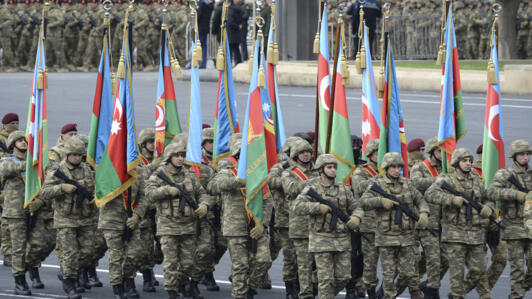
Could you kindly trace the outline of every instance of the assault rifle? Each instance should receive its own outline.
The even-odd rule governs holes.
[[[76,181],[69,178],[58,168],[54,173],[54,177],[55,176],[60,179],[69,184],[73,185],[77,188],[76,191],[77,194],[76,207],[80,209],[83,199],[88,198],[86,199],[92,200],[94,196],[93,197],[93,193],[92,193],[87,190]]]

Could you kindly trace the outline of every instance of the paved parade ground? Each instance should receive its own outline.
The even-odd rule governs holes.
[[[96,79],[96,73],[51,73],[49,77],[49,88],[47,92],[49,147],[54,146],[63,124],[76,122],[80,134],[88,134]],[[420,137],[425,140],[437,134],[439,117],[439,93],[408,91],[401,91],[401,97],[407,140]],[[316,92],[315,88],[279,86],[280,98],[287,136],[300,131],[312,131],[314,127],[315,102]],[[502,112],[504,124],[504,136],[507,147],[513,140],[520,139],[532,140],[532,98],[502,94]],[[19,114],[21,122],[21,130],[25,127],[32,80],[32,73],[0,73],[0,101],[1,113],[14,112]],[[136,128],[138,133],[143,128],[154,126],[157,79],[157,73],[134,73],[133,78]],[[483,139],[485,104],[485,94],[472,94],[464,93],[463,98],[467,130],[467,134],[463,140],[458,143],[458,147],[466,147],[474,152]],[[58,267],[56,256],[52,255],[42,264],[41,277],[46,288],[42,290],[31,289],[34,294],[31,298],[66,298],[56,275]],[[216,268],[215,276],[221,288],[220,292],[208,292],[201,286],[202,295],[206,298],[231,298],[230,284],[227,280],[230,270],[230,262],[228,253]],[[351,89],[346,91],[351,129],[352,134],[361,135],[361,90]],[[212,124],[216,102],[217,82],[201,82],[201,92],[204,123]],[[274,286],[272,290],[260,290],[256,298],[284,298],[284,286],[281,275],[282,260],[281,256],[274,263],[269,272]],[[183,129],[187,128],[190,83],[186,81],[176,81],[175,87],[180,119]],[[98,268],[100,278],[104,284],[104,288],[93,289],[84,294],[83,298],[108,298],[112,296],[107,269],[107,256],[100,261]],[[14,282],[9,269],[0,265],[0,298],[30,298],[13,294]],[[492,293],[492,298],[507,298],[509,293],[509,267],[508,265]],[[243,123],[248,90],[248,86],[244,84],[236,84],[239,122]],[[160,285],[155,293],[140,292],[142,298],[165,298],[166,294]],[[447,275],[442,282],[440,294],[445,297],[449,291],[449,280]],[[159,264],[155,269],[158,280],[162,283],[162,268]],[[138,290],[142,289],[142,278],[139,274],[136,280]],[[474,291],[466,298],[479,298]],[[532,292],[528,293],[526,298],[532,298]],[[402,295],[408,298],[408,292]]]

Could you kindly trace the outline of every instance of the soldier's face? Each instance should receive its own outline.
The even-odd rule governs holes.
[[[335,178],[336,174],[337,166],[336,164],[328,164],[323,167],[323,171],[327,177],[331,178]]]
[[[402,166],[398,165],[391,165],[393,166],[389,166],[387,170],[387,175],[392,178],[397,179],[399,178],[401,174]]]
[[[529,152],[525,152],[523,153],[519,153],[515,155],[515,158],[516,162],[522,166],[528,165],[528,164],[530,160],[530,154]]]
[[[76,166],[78,165],[82,162],[83,156],[82,154],[69,154],[67,157],[68,162],[72,165]]]
[[[152,140],[148,141],[145,144],[146,151],[147,149],[149,152],[153,152],[154,150],[154,141]]]
[[[23,151],[27,149],[27,143],[25,139],[26,138],[22,138],[20,139],[15,142],[15,146],[20,150]]]
[[[303,163],[309,163],[312,156],[310,151],[303,151],[305,152],[301,152],[298,156],[298,160]]]
[[[375,163],[377,163],[378,156],[378,152],[376,151],[374,152],[373,152],[369,158],[370,160],[371,161]]]
[[[213,142],[211,141],[205,141],[203,145],[204,148],[207,152],[212,153],[213,151]]]
[[[435,158],[438,160],[441,160],[441,150],[439,149],[435,149],[433,153]]]
[[[183,166],[185,158],[186,153],[179,153],[174,155],[173,155],[170,160],[172,165],[177,168],[179,168]]]
[[[61,138],[65,141],[69,140],[73,137],[77,135],[77,132],[76,131],[72,131],[61,135]]]
[[[461,171],[465,173],[469,173],[472,167],[472,162],[473,162],[471,158],[469,157],[467,157],[459,161],[459,167]]]

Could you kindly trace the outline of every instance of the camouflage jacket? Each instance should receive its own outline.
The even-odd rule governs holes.
[[[51,168],[47,172],[41,191],[40,195],[43,200],[51,203],[54,210],[54,228],[69,228],[93,225],[95,216],[97,215],[97,209],[93,199],[84,198],[80,208],[76,203],[78,197],[76,192],[69,194],[62,192],[61,184],[67,183],[54,175],[56,168]],[[94,176],[93,172],[88,164],[83,162],[77,167],[72,166],[65,159],[57,166],[65,175],[71,179],[76,181],[88,191],[94,194]]]
[[[466,220],[466,202],[459,209],[452,204],[454,195],[442,189],[441,185],[444,181],[459,191],[469,195],[476,201],[483,205],[488,205],[490,208],[495,209],[494,204],[488,200],[485,189],[479,175],[470,174],[467,178],[459,174],[453,168],[451,172],[441,176],[429,187],[425,194],[428,201],[441,206],[441,221],[442,231],[441,242],[461,243],[472,245],[484,244],[485,234],[485,229],[488,224],[488,219],[482,218],[476,210],[472,208],[472,220]]]
[[[129,18],[134,22],[134,24],[133,28],[135,36],[141,37],[145,37],[146,35],[149,23],[148,11],[140,5],[137,5],[130,15],[129,14]],[[137,38],[137,40],[141,40],[139,39]]]
[[[373,182],[375,177],[378,176],[378,172],[377,167],[374,163],[370,162],[369,163],[358,167],[352,175],[351,178],[351,187],[354,194],[357,198],[361,198],[363,194],[369,185]],[[375,214],[375,210],[368,210],[364,212],[364,216],[361,222],[360,227],[360,232],[369,232],[374,233],[376,228]]]
[[[16,15],[13,10],[7,6],[2,5],[2,7],[0,7],[0,34],[5,37],[13,37],[15,34],[14,30],[15,28],[15,17]]]
[[[415,230],[415,221],[410,218],[403,213],[401,224],[396,224],[395,220],[396,209],[387,210],[382,207],[381,200],[381,196],[373,191],[368,186],[361,199],[364,210],[376,210],[376,225],[375,246],[400,246],[402,247],[416,245]],[[377,177],[374,182],[390,194],[394,195],[415,212],[420,213],[429,213],[429,209],[422,194],[416,189],[411,181],[401,176],[398,182],[393,182],[387,177]]]
[[[19,159],[13,156],[8,156],[0,159],[0,177],[4,185],[3,193],[4,197],[4,202],[2,216],[4,218],[26,218],[29,211],[24,208],[25,192],[24,178],[26,165],[25,159]]]
[[[139,201],[144,201],[144,206],[146,210],[139,224],[139,228],[154,227],[156,223],[155,221],[156,207],[155,203],[147,198],[145,191],[144,190],[143,196],[139,197]],[[137,168],[139,179],[144,181],[144,187],[147,181],[151,175],[153,171],[151,169],[150,164],[145,164],[141,163]]]
[[[307,185],[294,201],[295,210],[298,215],[309,215],[310,220],[309,225],[309,252],[347,251],[351,249],[350,235],[349,230],[344,222],[338,220],[335,231],[331,229],[330,225],[332,213],[322,215],[319,210],[320,203],[306,194],[308,189],[312,188],[326,200],[330,202],[340,209],[349,216],[355,216],[362,219],[364,213],[360,206],[358,201],[349,188],[345,184],[338,182],[332,185],[326,184],[319,176],[307,181]]]
[[[289,228],[289,203],[283,189],[282,182],[282,175],[283,171],[294,165],[290,161],[292,160],[288,161],[279,162],[272,166],[268,178],[268,183],[270,191],[272,195],[274,204],[275,212],[274,227],[279,228]]]
[[[174,182],[179,185],[187,192],[196,203],[206,202],[208,205],[206,193],[200,183],[188,169],[184,168],[178,171],[175,171],[166,165],[162,165],[155,171],[151,175],[146,185],[146,192],[147,198],[155,203],[157,214],[157,235],[187,235],[196,234],[197,224],[198,219],[194,216],[192,208],[186,203],[182,214],[179,210],[179,205],[182,200],[179,195],[174,198],[167,192],[168,184],[156,175],[161,170]]]
[[[289,217],[289,238],[309,238],[309,232],[308,228],[309,220],[309,215],[298,215],[295,211],[295,200],[305,187],[308,180],[318,176],[318,172],[313,169],[313,164],[310,165],[309,169],[306,169],[297,164],[296,164],[283,172],[281,180],[285,195],[290,204]]]
[[[502,225],[505,226],[502,237],[507,240],[529,238],[525,228],[523,210],[525,206],[525,203],[519,203],[516,198],[517,188],[507,180],[513,174],[525,189],[532,190],[532,170],[530,167],[525,171],[521,170],[515,163],[510,166],[496,172],[493,180],[487,192],[489,198],[494,202],[498,201],[501,212],[502,221]]]
[[[425,160],[414,165],[410,172],[410,178],[415,187],[423,194],[425,194],[427,189],[434,183],[441,172],[442,169],[441,164],[437,164],[430,160]],[[430,201],[426,199],[430,210],[430,215],[428,227],[435,230],[440,230],[441,205],[431,203]],[[428,165],[430,165],[430,170]]]
[[[59,5],[52,5],[49,10],[48,13],[48,17],[47,36],[52,36],[57,38],[61,38],[63,33],[64,19],[64,13],[62,9]]]
[[[65,142],[60,136],[55,146],[51,148],[50,149],[48,154],[49,158],[49,161],[48,168],[53,169],[57,168],[59,164],[66,156],[64,150],[64,146]]]
[[[1,125],[0,128],[0,143],[1,141],[6,148],[7,148],[7,139],[10,133],[5,127],[5,125]],[[2,148],[4,147],[0,147],[0,158],[5,155],[9,155],[9,153]]]
[[[236,169],[238,169],[238,163],[231,158],[225,158],[219,161],[218,167],[219,171],[208,184],[208,189],[209,193],[220,196],[222,203],[222,232],[224,237],[237,237],[248,236],[248,216],[245,208],[244,185],[236,180]],[[272,201],[268,199],[263,200],[264,224],[272,217],[268,213],[271,209]]]
[[[207,190],[207,186],[210,181],[214,177],[215,173],[214,169],[210,166],[201,163],[200,170],[200,177],[197,179],[203,188],[203,190]],[[208,204],[209,208],[207,216],[210,220],[214,218],[214,210],[217,206],[216,197],[206,192],[204,201]],[[186,165],[185,167],[194,175],[195,175],[194,171],[193,171],[192,167]]]

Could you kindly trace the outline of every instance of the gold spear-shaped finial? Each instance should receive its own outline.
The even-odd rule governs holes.
[[[490,48],[493,48],[493,46],[497,46],[498,42],[498,22],[499,14],[502,9],[502,7],[499,3],[495,3],[492,8],[495,14],[495,18],[493,23],[492,26],[490,40]],[[490,55],[490,59],[488,63],[487,77],[488,83],[494,85],[499,83],[497,76],[495,72],[495,67],[493,59],[493,55]],[[495,34],[495,45],[494,44],[493,37]]]
[[[382,23],[381,37],[380,41],[381,51],[381,65],[379,70],[379,74],[377,83],[378,87],[378,98],[382,98],[384,93],[384,76],[385,66],[386,44],[386,37],[387,29],[386,24],[389,20],[390,8],[391,4],[389,2],[384,4],[383,8],[384,12],[384,17]]]
[[[258,28],[257,35],[257,39],[259,42],[259,57],[258,62],[259,66],[258,77],[258,82],[257,84],[260,89],[265,89],[266,87],[265,73],[263,65],[261,62],[264,58],[264,38],[263,34],[262,29],[265,23],[264,19],[262,17],[258,16],[256,18],[256,24]]]

